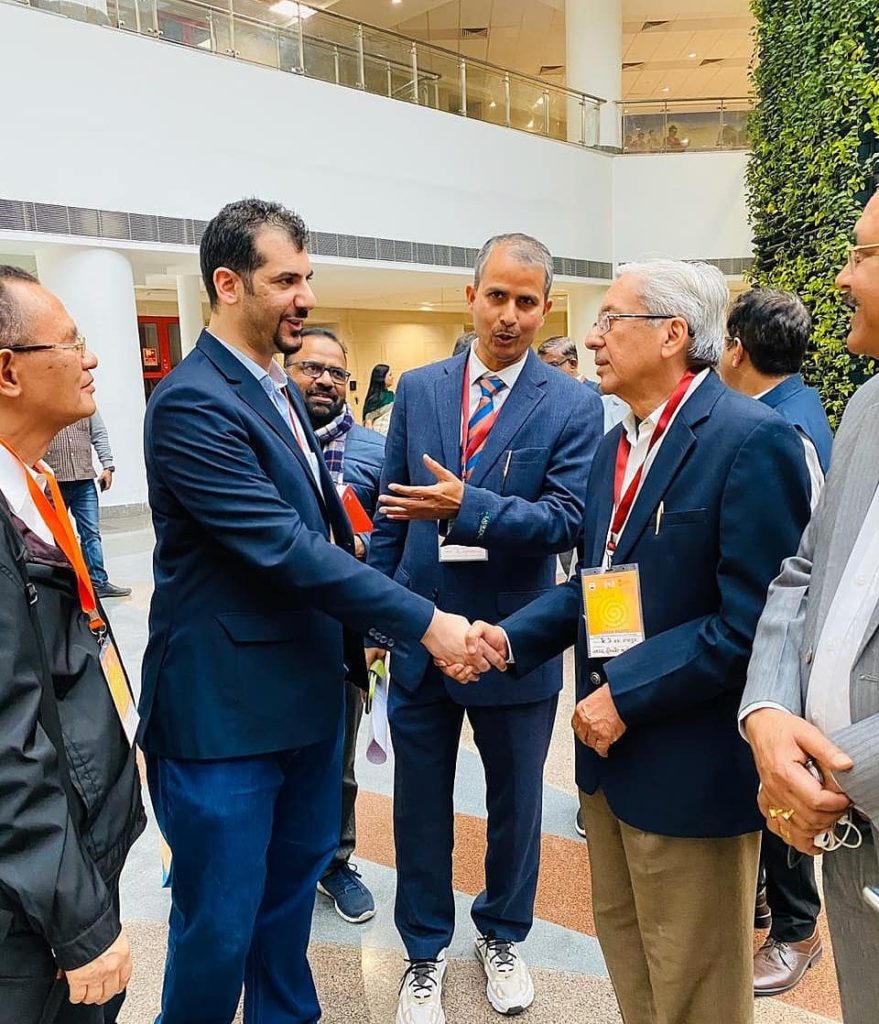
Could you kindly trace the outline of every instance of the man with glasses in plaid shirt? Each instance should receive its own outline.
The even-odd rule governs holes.
[[[356,423],[346,400],[347,383],[351,375],[347,368],[347,347],[331,330],[314,326],[301,331],[302,347],[285,358],[285,369],[301,393],[331,476],[336,486],[350,484],[367,514],[372,517],[376,507],[386,439],[380,434]],[[373,896],[350,859],[356,844],[355,804],[357,792],[354,764],[357,735],[363,712],[361,692],[352,682],[346,682],[346,712],[343,760],[341,834],[338,848],[317,890],[332,899],[337,913],[347,922],[360,923],[371,919],[376,912]],[[355,534],[355,554],[362,560],[368,551],[369,533]]]

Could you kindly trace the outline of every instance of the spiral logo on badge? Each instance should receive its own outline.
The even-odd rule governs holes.
[[[600,591],[596,597],[597,609],[600,621],[605,631],[618,631],[625,627],[628,621],[629,613],[625,597],[619,588],[615,586]]]

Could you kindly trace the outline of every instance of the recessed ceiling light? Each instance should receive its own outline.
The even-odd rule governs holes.
[[[495,101],[491,101],[489,105],[490,110],[491,109],[495,109],[496,107],[496,103]]]
[[[693,52],[688,54],[688,58],[690,59],[694,59],[697,57],[697,53]]]
[[[663,94],[664,93],[666,93],[670,92],[670,87],[666,86],[662,89]]]
[[[313,9],[305,6],[301,6],[293,0],[279,0],[268,9],[272,12],[284,16],[306,20],[311,17],[317,12]]]

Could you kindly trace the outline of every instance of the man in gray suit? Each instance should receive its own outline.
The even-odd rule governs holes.
[[[759,801],[770,828],[798,852],[813,856],[827,849],[823,878],[845,1024],[874,1024],[879,1003],[879,919],[862,900],[862,888],[879,878],[876,832],[879,828],[879,456],[879,378],[873,378],[855,393],[844,415],[833,450],[833,464],[817,508],[795,556],[786,560],[769,593],[756,636],[740,713],[743,730],[753,750],[762,785]],[[847,345],[852,352],[879,358],[879,193],[869,201],[855,229],[857,242],[836,282],[855,311]],[[853,824],[848,830],[836,825],[843,815]]]

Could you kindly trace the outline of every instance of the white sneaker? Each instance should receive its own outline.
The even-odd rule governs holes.
[[[444,948],[434,960],[423,960],[411,961],[402,979],[395,1024],[445,1024],[446,1020],[441,1001],[443,980],[447,965]]]
[[[479,936],[475,942],[476,955],[482,963],[487,979],[486,994],[493,1008],[500,1013],[507,1015],[517,1015],[530,1006],[534,998],[534,987],[529,971],[514,942],[489,936]]]

